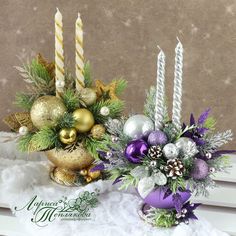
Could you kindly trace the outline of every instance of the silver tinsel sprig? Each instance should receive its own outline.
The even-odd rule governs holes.
[[[217,134],[211,136],[207,136],[205,137],[206,145],[204,145],[204,151],[208,151],[209,152],[214,151],[218,148],[228,143],[228,142],[233,140],[233,134],[231,130],[227,130],[227,131],[220,133],[222,132],[218,132]]]

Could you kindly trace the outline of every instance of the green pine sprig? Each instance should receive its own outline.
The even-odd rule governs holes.
[[[34,134],[33,133],[29,133],[23,136],[18,139],[18,143],[17,146],[19,151],[24,152],[30,152],[30,150],[29,149],[31,140]]]
[[[65,91],[62,98],[64,103],[67,108],[68,112],[72,112],[76,109],[80,107],[80,100],[79,95],[72,90],[70,89],[69,89]]]
[[[126,89],[127,85],[127,81],[121,78],[122,79],[117,79],[112,81],[115,82],[116,82],[116,86],[115,91],[116,95],[120,96],[124,91]]]
[[[65,128],[69,128],[74,127],[75,121],[75,120],[72,113],[64,113],[64,115],[58,119],[57,123],[57,127],[58,129]]]
[[[124,102],[120,100],[102,100],[98,102],[89,107],[91,112],[92,112],[95,119],[96,123],[104,123],[110,118],[114,119],[115,118],[119,118],[122,114],[122,112],[124,108]],[[100,111],[102,107],[108,107],[110,111],[109,116],[105,116],[101,115]]]
[[[16,93],[15,101],[14,104],[18,107],[23,109],[27,111],[31,111],[30,110],[34,102],[37,97],[37,95],[33,94],[20,93]]]
[[[85,87],[91,87],[93,83],[93,81],[91,77],[91,70],[90,63],[89,61],[85,63],[84,68],[84,77]]]

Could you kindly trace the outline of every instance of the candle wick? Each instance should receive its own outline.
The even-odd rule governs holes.
[[[161,47],[158,45],[157,44],[157,48],[161,51],[162,51]]]
[[[58,7],[57,6],[56,9],[58,13],[59,11]]]
[[[78,17],[80,17],[81,16],[79,12],[78,13]]]
[[[177,37],[176,37],[178,42],[180,42],[178,35]]]

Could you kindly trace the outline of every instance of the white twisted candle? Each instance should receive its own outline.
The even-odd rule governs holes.
[[[156,94],[155,113],[155,129],[159,129],[162,128],[165,110],[165,55],[163,51],[161,50],[158,55],[157,60],[157,75]]]
[[[61,84],[62,85],[64,84],[65,77],[64,66],[64,59],[63,40],[63,32],[62,15],[59,10],[58,8],[57,11],[55,15],[55,68],[56,88],[56,96],[59,97],[62,95],[63,91],[63,86],[59,86],[57,86]]]
[[[173,102],[172,117],[172,121],[175,126],[179,129],[181,129],[182,126],[181,121],[181,115],[182,95],[182,79],[183,59],[183,47],[180,41],[179,41],[175,49],[175,63],[174,82],[174,87]]]
[[[83,26],[81,18],[79,13],[78,12],[78,17],[76,21],[76,34],[75,38],[76,46],[76,53],[75,57],[76,63],[76,88],[79,92],[85,86],[84,83],[84,58],[83,53],[84,55],[83,46],[83,29],[82,31]]]

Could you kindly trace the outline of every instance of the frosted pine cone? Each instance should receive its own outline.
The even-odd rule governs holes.
[[[153,159],[157,159],[161,157],[162,155],[162,150],[160,146],[151,146],[148,151],[148,156],[152,158]]]
[[[181,177],[183,174],[185,169],[183,164],[181,160],[177,159],[171,159],[167,161],[167,164],[164,169],[165,169],[166,173],[167,173],[167,177],[171,177],[172,179],[176,179],[177,177]]]

